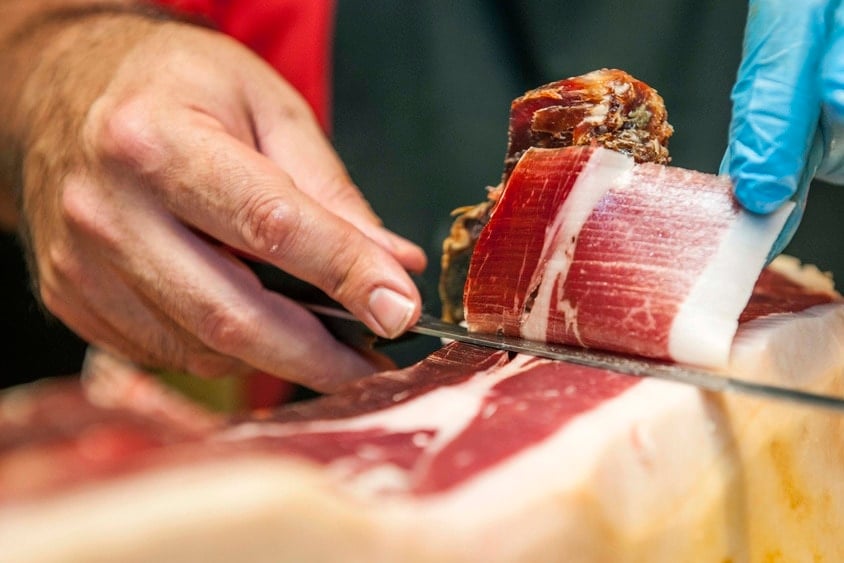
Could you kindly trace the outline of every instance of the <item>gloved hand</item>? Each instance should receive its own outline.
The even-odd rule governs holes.
[[[730,174],[734,181],[736,198],[748,210],[758,213],[770,213],[792,198],[797,204],[769,256],[769,260],[781,252],[791,239],[802,217],[809,186],[814,176],[832,183],[844,183],[844,68],[844,5],[841,0],[750,0],[745,32],[743,58],[732,94],[733,108],[728,147],[721,165],[721,172]]]

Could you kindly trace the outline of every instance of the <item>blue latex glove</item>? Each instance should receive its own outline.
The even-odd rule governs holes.
[[[844,183],[844,7],[841,0],[750,0],[745,32],[743,56],[732,95],[733,109],[728,148],[721,165],[721,172],[730,174],[735,184],[735,197],[749,211],[768,214],[790,199],[797,204],[769,256],[769,260],[781,252],[791,239],[802,217],[810,182],[814,176],[833,183]]]

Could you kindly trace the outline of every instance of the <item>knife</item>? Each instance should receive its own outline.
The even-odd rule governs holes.
[[[523,338],[492,334],[471,333],[463,326],[442,321],[424,312],[417,323],[408,329],[409,332],[511,352],[524,354],[612,371],[616,373],[639,377],[648,377],[691,385],[707,391],[718,392],[734,392],[836,411],[844,413],[844,397],[836,397],[768,384],[746,381],[729,376],[662,361],[624,355],[611,352],[528,340]],[[348,311],[335,306],[300,302],[301,305],[320,317],[338,319],[364,325]]]

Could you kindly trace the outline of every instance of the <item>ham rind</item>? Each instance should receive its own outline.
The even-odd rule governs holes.
[[[442,306],[442,318],[447,322],[458,323],[464,321],[463,294],[470,261],[478,235],[486,223],[510,174],[524,153],[531,148],[557,148],[571,146],[599,146],[633,157],[636,162],[669,163],[668,141],[673,133],[662,97],[653,88],[618,69],[601,69],[585,74],[549,83],[529,91],[512,101],[508,132],[508,143],[501,182],[496,187],[487,187],[487,199],[479,204],[457,208],[452,214],[455,219],[443,244],[439,290]]]
[[[452,343],[414,367],[370,376],[333,396],[221,423],[197,425],[159,415],[152,385],[138,385],[135,369],[98,354],[90,356],[84,389],[76,382],[50,382],[5,393],[0,402],[0,554],[12,561],[286,560],[305,561],[765,561],[844,560],[839,532],[844,522],[844,447],[841,414],[734,394],[710,394],[691,387]],[[844,301],[817,272],[780,259],[760,280],[731,349],[730,372],[737,377],[841,395],[844,391]],[[123,372],[132,381],[126,402],[121,402],[114,379]],[[108,394],[96,381],[108,368]],[[122,459],[114,444],[125,444]]]
[[[743,211],[733,198],[728,178],[653,164],[635,164],[633,158],[601,148],[570,147],[558,149],[529,149],[516,166],[487,225],[479,238],[471,262],[464,297],[467,324],[471,331],[515,335],[531,339],[612,350],[714,368],[725,368],[738,322],[771,247],[791,209],[790,204],[765,218]]]
[[[601,69],[585,74],[549,83],[529,91],[511,102],[507,147],[503,180],[505,181],[525,151],[530,148],[555,148],[571,146],[599,146],[631,156],[638,162],[670,163],[667,143],[673,132],[673,127],[667,122],[667,113],[663,99],[656,90],[625,72],[617,69]]]

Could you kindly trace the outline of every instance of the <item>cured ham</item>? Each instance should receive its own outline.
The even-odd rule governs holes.
[[[725,368],[739,316],[747,303],[769,251],[790,212],[789,205],[766,217],[753,216],[735,203],[729,179],[651,163],[636,164],[633,158],[603,148],[571,147],[559,149],[528,149],[512,173],[485,229],[480,233],[471,262],[463,300],[469,330],[521,336],[530,339],[606,349],[716,368]]]
[[[837,533],[844,521],[844,447],[840,439],[840,414],[735,395],[708,394],[691,387],[452,343],[413,367],[366,377],[332,396],[223,420],[219,415],[193,413],[173,395],[156,389],[149,375],[98,353],[88,359],[83,388],[76,382],[47,382],[5,393],[0,401],[0,553],[12,561],[121,560],[478,561],[666,561],[841,560],[844,550]],[[737,376],[780,383],[793,382],[817,391],[840,392],[844,366],[844,303],[819,272],[780,260],[759,284],[731,350],[730,371]],[[161,417],[162,404],[177,415]]]
[[[601,69],[586,74],[557,81],[536,88],[515,99],[511,104],[507,147],[501,184],[488,188],[487,199],[479,204],[462,207],[453,212],[455,218],[448,237],[443,242],[439,291],[442,303],[442,318],[450,323],[464,320],[463,293],[470,260],[479,234],[486,224],[504,185],[519,159],[530,148],[556,148],[570,146],[600,146],[631,156],[638,162],[669,163],[670,159],[667,144],[674,130],[668,122],[663,100],[656,90],[623,71],[615,69]]]
[[[673,127],[667,122],[667,112],[662,98],[655,89],[619,69],[600,69],[583,75],[553,82],[534,89],[515,99],[511,105],[508,144],[503,178],[505,182],[523,154],[530,148],[557,148],[571,146],[601,146],[632,157],[638,162],[670,163],[667,141],[673,135]]]
[[[332,395],[279,408],[227,415],[208,412],[164,387],[153,375],[93,349],[80,379],[46,381],[0,394],[0,558],[12,561],[492,561],[795,561],[844,559],[838,532],[844,524],[844,451],[839,413],[731,394],[709,394],[697,388],[451,342],[416,365],[363,378]],[[538,88],[513,105],[504,187],[494,188],[484,205],[463,210],[455,223],[472,258],[466,305],[471,328],[596,346],[720,367],[736,378],[844,395],[844,301],[821,272],[781,257],[757,278],[772,238],[787,211],[766,220],[747,216],[733,204],[726,180],[646,162],[668,162],[664,143],[670,133],[658,95],[614,70]],[[446,261],[454,283],[468,273]]]

